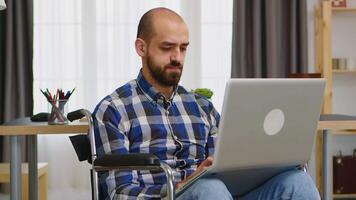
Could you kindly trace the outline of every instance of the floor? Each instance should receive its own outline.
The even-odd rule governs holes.
[[[50,190],[49,193],[49,200],[61,200],[65,199],[72,200],[70,199],[81,200],[87,200],[91,199],[91,194],[90,190],[76,190],[69,188],[68,189],[54,190]]]
[[[4,194],[0,193],[0,200],[10,200],[9,195]]]
[[[86,200],[91,199],[91,195],[90,191],[82,190],[76,190],[69,188],[68,189],[54,190],[49,190],[48,196],[48,200],[61,200],[65,199],[70,200]],[[1,194],[0,192],[0,200],[10,200],[9,194]]]

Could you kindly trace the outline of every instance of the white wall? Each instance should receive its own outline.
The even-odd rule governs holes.
[[[319,2],[319,0],[307,0],[307,18],[308,26],[307,24],[308,36],[308,68],[309,72],[315,72],[315,40],[314,33],[315,15],[314,13],[315,7]]]

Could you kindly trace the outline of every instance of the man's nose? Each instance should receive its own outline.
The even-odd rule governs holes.
[[[183,57],[184,55],[180,49],[181,48],[175,48],[172,52],[171,56],[171,60],[179,61],[180,62],[182,61],[184,57]]]

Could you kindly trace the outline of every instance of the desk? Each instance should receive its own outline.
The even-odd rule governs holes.
[[[0,135],[6,136],[10,136],[11,144],[11,159],[10,164],[11,172],[10,170],[11,180],[11,200],[21,200],[21,142],[22,136],[28,137],[29,142],[27,151],[29,155],[29,194],[30,200],[38,200],[38,181],[36,177],[38,177],[36,168],[37,162],[37,134],[51,134],[86,133],[88,132],[89,126],[85,123],[71,123],[67,125],[48,125],[47,123],[39,122],[31,122],[29,118],[19,118],[0,126]],[[332,176],[329,175],[332,173],[332,154],[330,146],[331,134],[328,134],[328,130],[339,131],[345,131],[341,134],[356,134],[356,120],[345,120],[345,118],[340,118],[339,115],[323,115],[321,120],[318,124],[318,130],[323,130],[323,152],[322,156],[323,164],[323,194],[324,200],[332,199],[333,192],[332,183]]]
[[[322,115],[320,120],[318,124],[318,130],[322,130],[322,190],[322,194],[323,200],[333,200],[333,192],[332,161],[332,156],[333,154],[331,145],[332,139],[332,134],[337,135],[356,135],[356,117],[352,116],[339,115],[333,114],[326,115]],[[330,135],[330,131],[336,131]],[[318,171],[319,170],[317,166]]]
[[[87,134],[89,127],[87,123],[82,123],[78,122],[74,123],[70,123],[67,125],[48,125],[47,122],[31,122],[29,118],[20,118],[15,120],[11,121],[0,126],[0,135],[5,136],[10,136],[10,151],[11,149],[10,168],[11,200],[21,200],[21,154],[21,141],[25,136],[28,140],[28,144],[27,149],[29,160],[29,200],[38,200],[38,179],[37,164],[38,160],[37,155],[37,134],[57,134],[80,133]]]
[[[48,164],[46,163],[38,163],[38,181],[39,191],[38,189],[39,196],[39,200],[48,200]],[[28,182],[29,180],[28,177],[28,164],[26,163],[22,163],[22,200],[29,200]],[[0,163],[0,183],[9,183],[10,181],[10,168],[9,163]]]

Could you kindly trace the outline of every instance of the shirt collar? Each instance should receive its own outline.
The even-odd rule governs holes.
[[[154,102],[165,100],[165,99],[164,95],[151,85],[144,77],[142,73],[142,69],[141,69],[137,77],[137,83],[139,87],[149,98],[151,100],[156,101]],[[173,91],[172,95],[168,101],[171,101],[174,97],[177,91],[177,86],[174,87],[174,93]]]

